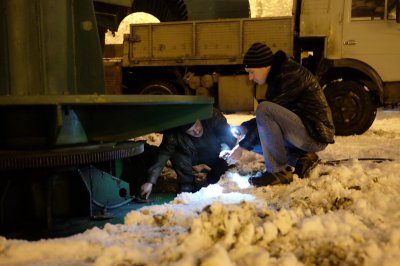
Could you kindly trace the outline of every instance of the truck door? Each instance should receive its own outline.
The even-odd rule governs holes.
[[[360,60],[366,63],[376,70],[384,82],[395,81],[400,81],[400,24],[396,22],[396,18],[395,14],[396,10],[395,0],[345,0],[343,26],[342,58],[352,58]]]

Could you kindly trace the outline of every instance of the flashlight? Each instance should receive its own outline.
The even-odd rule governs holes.
[[[231,126],[231,131],[232,135],[236,138],[239,138],[241,134],[241,132],[240,127],[236,126]]]

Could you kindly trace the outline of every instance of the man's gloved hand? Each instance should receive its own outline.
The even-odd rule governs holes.
[[[147,200],[152,190],[152,188],[153,184],[149,182],[146,183],[141,186],[141,193],[140,193],[143,198],[144,196]]]
[[[219,157],[224,159],[229,165],[235,164],[238,160],[239,161],[242,156],[243,150],[239,145],[237,145],[231,150],[225,150],[220,153]]]
[[[230,155],[231,151],[232,150],[226,149],[228,150],[222,150],[219,155],[219,158],[221,158],[225,160],[226,161]]]

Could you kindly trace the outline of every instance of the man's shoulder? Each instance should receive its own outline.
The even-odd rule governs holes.
[[[211,116],[209,119],[203,120],[208,123],[210,122],[217,121],[226,120],[226,119],[222,112],[218,109],[214,107],[213,108],[212,118]]]
[[[280,61],[285,60],[289,59],[288,58],[288,55],[283,51],[282,50],[278,50],[274,55],[274,60]]]
[[[171,143],[175,143],[177,138],[179,137],[180,133],[178,129],[171,129],[163,132],[163,142],[170,144]]]

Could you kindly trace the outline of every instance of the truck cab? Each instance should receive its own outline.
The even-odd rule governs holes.
[[[296,3],[297,14],[300,18],[297,28],[299,32],[298,43],[302,54],[311,55],[301,61],[317,74],[333,113],[337,133],[341,135],[361,134],[370,127],[375,118],[377,107],[396,104],[400,103],[400,49],[399,0],[352,0],[330,1],[303,0]]]

